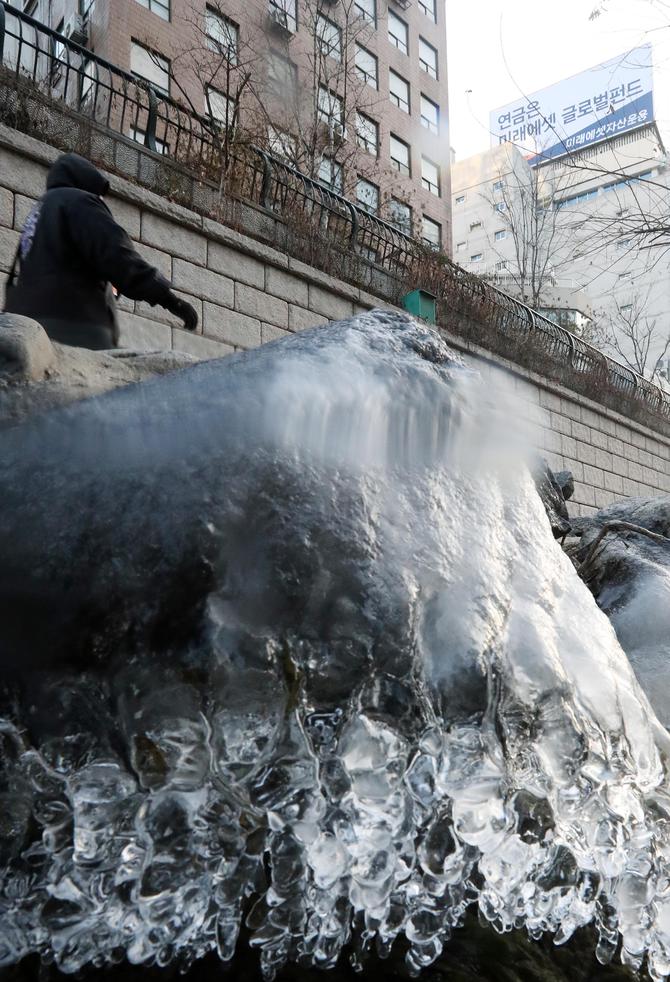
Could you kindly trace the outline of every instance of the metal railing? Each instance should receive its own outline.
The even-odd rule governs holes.
[[[157,160],[191,174],[198,182],[223,186],[221,176],[224,165],[230,172],[225,185],[237,199],[255,204],[293,225],[299,215],[306,233],[347,257],[355,257],[370,269],[379,268],[408,288],[425,287],[438,297],[438,309],[472,322],[482,322],[495,331],[497,350],[521,351],[528,345],[573,372],[573,383],[588,379],[591,388],[602,388],[666,420],[670,419],[670,397],[659,388],[508,294],[431,250],[417,240],[265,150],[251,145],[222,154],[222,129],[215,119],[192,111],[146,81],[114,65],[0,0],[0,62],[4,78],[13,79],[17,90],[27,84],[52,106],[57,104],[95,126],[113,132],[136,147],[139,142]]]

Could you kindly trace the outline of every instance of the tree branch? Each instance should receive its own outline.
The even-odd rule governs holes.
[[[623,521],[612,521],[603,525],[591,546],[585,558],[578,568],[579,575],[584,578],[586,573],[591,565],[604,538],[611,532],[629,532],[641,535],[670,548],[670,538],[651,531],[641,526]]]

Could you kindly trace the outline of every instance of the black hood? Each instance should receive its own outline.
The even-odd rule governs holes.
[[[89,161],[74,153],[68,153],[58,158],[49,171],[47,179],[47,190],[68,187],[75,188],[101,196],[105,195],[109,189],[109,182]]]

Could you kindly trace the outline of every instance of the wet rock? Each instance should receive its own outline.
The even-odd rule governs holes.
[[[608,615],[643,687],[662,722],[670,727],[670,496],[652,498],[634,498],[613,504],[591,516],[572,520],[572,532],[580,539],[569,548],[582,577],[588,585],[601,609]],[[651,538],[621,526],[621,523],[646,530],[661,538]]]
[[[558,539],[566,535],[570,530],[571,526],[564,492],[564,488],[569,489],[569,481],[564,476],[570,472],[561,472],[561,481],[552,471],[544,458],[540,458],[535,465],[533,473],[537,490],[550,522],[554,537]]]
[[[553,979],[553,959],[514,928],[567,941],[579,926],[596,925],[601,957],[614,954],[621,932],[628,964],[639,964],[641,931],[657,966],[669,941],[664,913],[668,832],[662,814],[668,736],[657,723],[605,618],[553,538],[528,470],[508,449],[509,415],[436,333],[392,312],[376,312],[44,413],[0,433],[0,556],[0,663],[0,736],[14,749],[0,756],[0,793],[18,798],[6,824],[0,891],[2,965],[9,968],[38,953],[70,975],[127,960],[145,972],[187,970],[206,956],[231,964],[234,978],[307,978],[313,967],[347,973],[349,955],[370,978],[418,973],[457,979]],[[615,807],[635,814],[624,829]]]
[[[574,493],[574,480],[572,472],[565,470],[554,474],[555,480],[562,493],[564,500],[567,501],[571,499]]]

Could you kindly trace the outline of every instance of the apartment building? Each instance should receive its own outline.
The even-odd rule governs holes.
[[[445,11],[445,0],[219,0],[208,4],[205,0],[13,0],[13,5],[77,41],[101,57],[142,78],[183,105],[238,127],[332,189],[356,200],[363,207],[436,248],[451,249],[450,190]],[[211,52],[228,54],[216,73],[209,73]],[[130,127],[127,136],[142,142],[146,136],[138,127]]]

